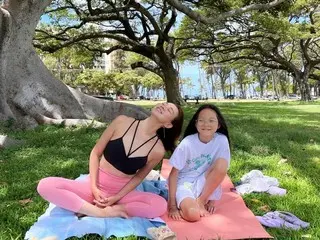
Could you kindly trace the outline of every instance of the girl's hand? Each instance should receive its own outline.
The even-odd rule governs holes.
[[[179,209],[175,206],[171,206],[169,207],[169,211],[168,213],[169,217],[175,220],[181,220],[182,217],[181,216]]]

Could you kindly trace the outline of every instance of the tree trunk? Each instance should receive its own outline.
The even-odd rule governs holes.
[[[273,93],[276,97],[276,99],[279,101],[280,100],[278,91],[276,79],[275,75],[278,76],[274,73],[278,73],[273,71],[271,74],[272,79]]]
[[[221,77],[221,82],[219,83],[221,83],[221,87],[223,95],[223,98],[226,98],[226,94],[225,90],[226,92],[225,87],[225,81],[224,79],[223,81]]]
[[[295,75],[300,79],[297,79],[301,96],[301,100],[304,101],[311,101],[311,95],[310,91],[309,78],[311,66],[307,64],[305,64],[303,68],[303,71],[298,71],[300,72]]]
[[[297,74],[293,74],[293,79],[292,77],[293,81],[293,93],[296,94],[297,94],[298,86],[299,85],[295,75]]]
[[[301,95],[301,100],[304,101],[311,101],[311,99],[310,86],[308,81],[309,77],[308,78],[309,74],[303,74],[302,78],[301,79],[300,89]]]
[[[214,99],[218,98],[216,96],[215,83],[214,85],[215,81],[213,77],[213,74],[210,74],[211,89],[211,95],[213,99]]]
[[[11,20],[9,12],[5,9],[1,7],[0,8],[0,121],[2,121],[8,119],[15,117],[14,116],[7,102],[6,101],[6,85],[4,69],[6,68],[5,63],[3,56],[6,54],[8,46],[7,42],[10,36],[11,30],[10,32],[11,26]]]
[[[165,89],[167,97],[167,101],[170,102],[180,105],[184,105],[186,103],[185,102],[181,96],[179,89],[179,83],[178,74],[174,67],[172,63],[165,64],[165,65],[162,63],[161,67],[163,70],[164,77],[163,80],[165,84]]]
[[[242,82],[242,78],[239,83],[241,96],[242,99],[245,99],[246,97],[245,91],[245,87],[243,83]]]
[[[304,71],[305,72],[298,72],[294,74],[294,80],[297,84],[298,85],[301,97],[301,101],[309,101],[311,100],[310,87],[308,82],[309,76],[309,72],[306,68]]]
[[[0,16],[0,48],[1,52],[0,77],[0,120],[5,120],[10,118],[14,118],[18,124],[25,127],[34,126],[40,123],[46,123],[56,119],[95,119],[99,118],[103,121],[109,121],[120,114],[126,114],[138,118],[147,116],[147,111],[133,105],[105,101],[94,98],[81,93],[67,86],[55,78],[45,66],[37,54],[32,44],[32,40],[34,35],[36,26],[46,6],[50,4],[51,0],[40,0],[36,1],[20,0],[21,1],[8,0],[5,9],[1,7]]]
[[[259,73],[258,77],[260,89],[260,98],[263,98],[264,94],[264,88],[265,82],[263,78],[264,77],[259,76],[261,75]]]

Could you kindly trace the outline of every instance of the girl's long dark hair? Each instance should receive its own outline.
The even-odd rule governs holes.
[[[178,109],[178,116],[171,122],[173,126],[170,128],[161,128],[157,130],[157,134],[160,139],[162,142],[166,151],[170,151],[172,154],[176,146],[176,142],[181,134],[184,116],[184,114],[182,109],[180,106],[176,105],[176,106]]]
[[[216,113],[218,121],[220,127],[216,131],[226,136],[230,146],[230,141],[228,129],[224,118],[219,109],[219,108],[212,104],[205,104],[199,107],[199,108],[193,116],[188,125],[184,133],[183,139],[184,138],[193,134],[198,133],[196,126],[196,121],[198,118],[200,112],[205,109],[210,109],[214,111]]]

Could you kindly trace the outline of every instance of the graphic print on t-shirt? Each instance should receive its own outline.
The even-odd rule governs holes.
[[[185,172],[198,170],[198,169],[206,164],[207,165],[211,165],[212,161],[213,161],[213,157],[209,154],[201,154],[201,155],[195,158],[189,159],[185,162],[188,164],[187,168]]]

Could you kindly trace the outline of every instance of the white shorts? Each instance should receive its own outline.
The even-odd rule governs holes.
[[[191,182],[185,181],[182,179],[179,180],[177,185],[176,198],[178,208],[180,208],[180,205],[183,200],[188,197],[194,199],[198,198],[202,192],[206,182],[205,173],[204,173],[198,177],[195,181]],[[222,194],[222,189],[220,184],[215,191],[209,196],[208,200],[218,200],[220,199]]]

